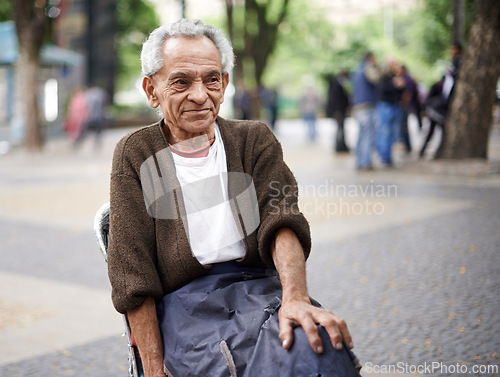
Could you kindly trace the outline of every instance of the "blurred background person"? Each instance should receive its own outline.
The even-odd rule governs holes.
[[[425,109],[430,121],[430,128],[420,152],[420,157],[424,156],[426,148],[434,133],[436,125],[441,126],[442,135],[440,144],[436,152],[434,157],[440,157],[445,140],[445,124],[448,111],[452,98],[452,94],[454,89],[460,66],[462,47],[458,41],[451,45],[450,51],[452,60],[445,73],[442,78],[431,87],[425,103]]]
[[[348,152],[348,148],[345,142],[344,124],[346,113],[350,105],[349,100],[345,86],[348,79],[348,73],[344,71],[337,76],[331,75],[328,80],[328,89],[326,109],[326,116],[334,119],[337,125],[337,130],[336,137],[334,141],[334,150],[337,152]]]
[[[252,104],[252,96],[250,92],[244,87],[246,86],[240,85],[236,91],[236,95],[235,95],[233,100],[234,102],[234,106],[236,114],[235,115],[237,119],[247,120],[251,118]]]
[[[320,105],[320,100],[319,96],[314,88],[312,80],[307,80],[305,90],[301,97],[300,102],[301,115],[307,127],[307,133],[309,141],[315,141],[317,133],[316,126],[316,120]]]
[[[107,92],[104,89],[97,86],[93,86],[85,90],[85,96],[88,108],[88,112],[87,117],[79,134],[77,139],[75,141],[75,147],[79,146],[83,139],[87,136],[89,132],[95,132],[95,147],[99,147],[100,145],[102,130],[108,126],[108,118],[106,112],[106,108],[108,104],[109,100]]]
[[[434,134],[435,129],[436,125],[440,126],[443,131],[447,109],[448,106],[446,98],[442,95],[443,80],[441,79],[433,84],[430,89],[428,95],[427,99],[425,101],[425,111],[430,123],[429,129],[428,133],[420,150],[419,156],[422,158],[424,155],[428,144]]]
[[[356,120],[359,126],[359,132],[356,150],[356,168],[359,170],[369,170],[373,169],[372,162],[372,155],[377,117],[375,109],[377,98],[377,85],[381,76],[381,70],[377,65],[373,53],[368,52],[355,73],[352,78],[353,93],[352,98],[352,113]]]
[[[265,114],[264,117],[266,121],[270,128],[274,131],[277,118],[278,114],[278,93],[276,89],[272,88],[268,88],[263,85],[260,85],[258,90],[261,107]]]
[[[423,128],[422,127],[420,97],[417,83],[409,73],[405,65],[401,65],[401,74],[405,82],[405,89],[402,98],[402,105],[403,115],[401,125],[401,135],[404,146],[407,153],[412,153],[412,148],[408,127],[408,119],[410,114],[414,114],[417,118],[419,129]]]
[[[405,89],[405,80],[401,73],[401,67],[397,61],[392,58],[388,58],[386,62],[385,69],[378,86],[378,94],[377,111],[379,119],[379,126],[377,132],[377,149],[382,163],[385,167],[389,167],[393,166],[392,149],[393,144],[401,139],[401,133],[400,131],[403,112],[401,105],[403,93]]]
[[[64,124],[64,129],[69,139],[74,142],[78,139],[84,127],[84,125],[87,120],[89,109],[87,98],[84,90],[82,87],[78,87],[73,93],[69,101],[68,109],[66,118]]]

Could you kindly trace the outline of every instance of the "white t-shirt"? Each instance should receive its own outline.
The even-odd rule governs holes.
[[[189,242],[194,255],[201,264],[208,264],[224,262],[243,258],[246,252],[245,246],[234,219],[228,199],[226,154],[219,129],[216,123],[215,128],[215,140],[210,148],[207,156],[194,158],[184,157],[172,152],[176,170],[176,175],[181,185],[187,216]],[[206,202],[219,202],[221,203],[199,210],[206,198]],[[215,201],[214,197],[221,198]]]

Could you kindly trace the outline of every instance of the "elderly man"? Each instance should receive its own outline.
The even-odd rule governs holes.
[[[115,149],[111,179],[111,207],[108,263],[113,302],[118,311],[127,314],[131,329],[139,349],[146,377],[172,376],[358,376],[355,366],[356,359],[349,349],[353,346],[345,321],[310,300],[306,289],[305,264],[311,245],[308,223],[297,208],[296,181],[283,160],[280,144],[264,123],[252,121],[228,121],[218,116],[234,59],[231,45],[221,31],[198,21],[182,20],[174,24],[156,29],[144,44],[142,53],[143,87],[151,107],[160,108],[163,119],[157,123],[131,132],[120,141]]]

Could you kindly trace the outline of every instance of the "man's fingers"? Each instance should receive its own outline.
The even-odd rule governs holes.
[[[343,349],[343,341],[349,348],[353,348],[353,342],[345,321],[341,318],[332,314],[334,313],[330,313],[324,320],[319,322],[326,330],[329,335],[331,341],[333,346],[338,350]]]
[[[339,326],[341,334],[345,343],[350,349],[354,348],[354,346],[351,335],[349,331],[346,323],[345,320],[341,319]]]
[[[318,327],[312,319],[308,318],[304,319],[301,325],[308,339],[309,343],[315,353],[321,354],[323,351],[323,345],[320,337],[318,331]]]
[[[308,318],[303,319],[301,323],[284,318],[280,322],[280,330],[279,337],[282,342],[284,350],[290,349],[293,343],[293,328],[300,325],[303,329],[308,339],[309,343],[311,347],[315,352],[319,354],[323,352],[323,345],[321,339],[319,335],[317,326],[312,319]]]
[[[283,305],[280,311],[280,332],[279,336],[283,344],[283,348],[287,350],[291,348],[293,340],[293,328],[300,325],[303,329],[311,347],[316,353],[321,354],[325,349],[318,331],[318,325],[324,327],[328,334],[333,347],[338,350],[342,349],[344,343],[348,348],[353,348],[352,338],[348,329],[345,321],[328,310],[307,305],[306,307],[300,307],[300,310],[293,306],[289,307],[285,311]]]
[[[290,320],[286,319],[282,319],[281,321],[280,319],[280,330],[279,337],[282,342],[283,348],[286,350],[290,349],[292,345],[293,341],[293,322]]]
[[[328,318],[323,321],[319,322],[326,330],[330,338],[331,342],[335,349],[339,350],[342,349],[342,337],[337,320],[334,316],[329,316]]]

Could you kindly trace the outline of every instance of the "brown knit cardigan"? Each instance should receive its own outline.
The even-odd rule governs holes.
[[[147,158],[168,147],[162,127],[163,120],[155,124],[138,129],[125,136],[116,146],[112,165],[110,199],[110,238],[108,252],[108,269],[112,290],[112,299],[117,312],[124,313],[142,304],[147,295],[159,299],[164,295],[175,290],[206,273],[212,266],[202,266],[192,254],[182,219],[160,219],[152,217],[148,214],[141,186],[140,167]],[[260,218],[260,224],[257,230],[245,237],[246,255],[240,262],[245,265],[275,268],[269,247],[277,230],[282,227],[289,227],[297,234],[307,259],[311,246],[309,224],[297,206],[296,180],[283,160],[281,145],[266,125],[255,121],[229,121],[219,117],[217,121],[222,137],[227,157],[228,172],[243,172],[252,177],[257,195]],[[165,178],[177,182],[174,163],[172,159]],[[177,197],[175,205],[180,213],[185,209]]]

